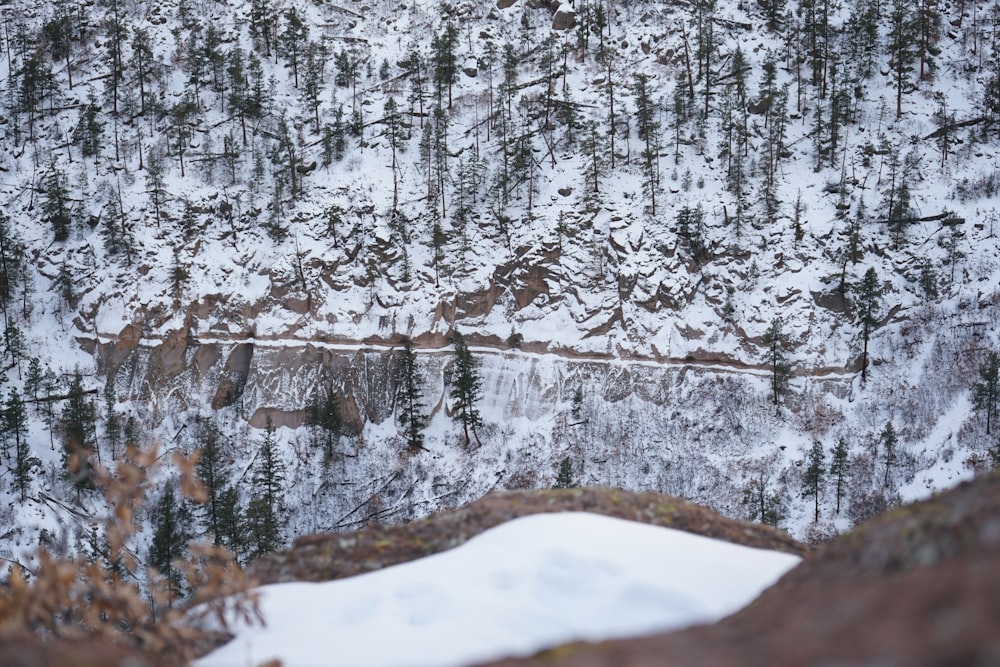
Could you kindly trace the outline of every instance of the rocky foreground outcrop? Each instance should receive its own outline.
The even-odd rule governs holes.
[[[549,512],[582,511],[683,530],[744,545],[803,555],[807,548],[781,531],[765,526],[732,520],[679,498],[653,493],[635,493],[607,488],[580,488],[555,490],[494,492],[466,506],[422,520],[400,525],[373,525],[354,533],[328,533],[298,538],[291,549],[264,557],[250,566],[250,574],[263,584],[296,581],[325,581],[359,574],[423,557],[455,547],[485,530],[522,516]]]
[[[494,666],[514,667],[571,665],[575,667],[693,665],[733,666],[832,665],[882,665],[896,667],[915,665],[1000,665],[1000,474],[994,472],[923,502],[896,509],[815,551],[749,607],[717,623],[651,637],[607,642],[595,645],[578,644],[547,651],[529,659],[500,661]]]

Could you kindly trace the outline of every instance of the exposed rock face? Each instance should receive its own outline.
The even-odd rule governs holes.
[[[564,5],[557,10],[553,17],[552,29],[559,31],[571,30],[576,26],[575,13],[571,7]]]
[[[727,519],[707,509],[678,498],[652,493],[636,493],[606,488],[584,488],[559,490],[494,492],[463,508],[407,524],[390,526],[374,525],[354,533],[329,533],[298,538],[291,549],[264,557],[251,565],[249,573],[263,583],[298,581],[325,581],[354,575],[419,558],[452,548],[488,529],[515,518],[536,513],[584,511],[683,530],[754,547],[773,549],[800,555],[805,553],[806,547],[782,532],[770,527]]]
[[[1000,665],[1000,472],[977,479],[930,500],[894,510],[813,553],[748,608],[718,623],[658,636],[593,645],[575,645],[545,652],[531,659],[502,661],[501,665],[650,666],[668,664],[742,666],[821,665]]]

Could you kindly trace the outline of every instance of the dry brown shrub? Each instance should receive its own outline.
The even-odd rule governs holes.
[[[42,546],[37,552],[38,567],[32,571],[23,566],[14,566],[0,592],[0,639],[11,640],[32,635],[44,640],[93,640],[122,646],[156,657],[158,662],[182,664],[218,644],[232,620],[239,617],[246,623],[262,621],[251,581],[225,548],[192,543],[189,558],[176,564],[188,580],[193,596],[179,600],[172,597],[168,583],[152,570],[146,570],[127,543],[138,529],[134,518],[146,499],[148,472],[156,463],[156,450],[141,452],[131,445],[124,458],[117,462],[114,474],[95,465],[95,480],[112,512],[102,522],[107,543],[105,556],[91,562],[80,556],[57,557]],[[195,457],[175,457],[183,493],[193,500],[204,499],[205,493],[194,474]]]

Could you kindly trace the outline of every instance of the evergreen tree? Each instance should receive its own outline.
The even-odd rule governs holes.
[[[554,488],[562,489],[571,488],[576,488],[577,486],[573,479],[573,468],[571,458],[565,457],[561,462],[557,476],[555,481]]]
[[[869,267],[861,281],[854,288],[856,299],[857,319],[861,327],[861,332],[863,343],[862,368],[862,381],[867,380],[868,352],[869,341],[872,332],[879,322],[883,289],[874,267]]]
[[[148,158],[145,171],[145,181],[148,195],[153,206],[156,226],[159,227],[162,215],[162,209],[167,193],[163,164],[162,160],[158,154],[154,152]]]
[[[478,443],[481,444],[476,429],[482,425],[481,417],[476,405],[482,396],[482,386],[477,363],[469,350],[461,333],[455,331],[452,339],[455,352],[455,360],[451,376],[451,386],[450,397],[454,402],[452,408],[457,414],[463,425],[466,447],[470,444],[470,428]]]
[[[228,486],[219,494],[216,519],[219,533],[220,543],[227,548],[238,558],[244,556],[247,550],[249,538],[244,512],[241,508],[237,489],[233,486]]]
[[[695,264],[701,265],[707,257],[707,250],[704,245],[703,235],[704,219],[704,212],[700,203],[695,209],[685,205],[679,209],[676,219],[676,230],[679,237],[688,250]]]
[[[982,382],[976,383],[973,387],[973,403],[976,410],[985,411],[986,417],[986,435],[991,434],[993,422],[996,416],[998,403],[1000,399],[1000,355],[992,350],[983,364],[979,367],[979,372]]]
[[[394,216],[398,211],[400,166],[398,160],[398,156],[405,148],[402,120],[399,113],[398,106],[394,98],[390,96],[384,103],[384,112],[385,136],[392,154],[391,166],[393,181],[393,190],[392,211]]]
[[[424,441],[423,431],[427,420],[421,409],[421,390],[417,365],[417,356],[413,349],[412,343],[408,338],[403,340],[403,349],[401,354],[396,376],[397,382],[397,391],[396,398],[398,409],[398,419],[409,449],[414,452],[423,449]]]
[[[778,405],[780,396],[787,391],[789,378],[791,371],[785,352],[787,344],[787,338],[783,331],[783,321],[781,317],[776,317],[772,321],[768,329],[761,340],[766,347],[765,357],[766,363],[771,367],[772,375],[772,399],[774,404]]]
[[[3,435],[6,451],[6,443],[12,439],[14,443],[14,455],[11,467],[15,487],[18,491],[21,503],[26,500],[27,491],[32,479],[34,469],[42,467],[39,459],[31,455],[28,439],[28,426],[27,415],[24,405],[16,391],[12,390],[3,409],[2,417]]]
[[[304,52],[302,97],[304,105],[313,112],[315,132],[320,133],[320,117],[319,110],[324,87],[324,67],[327,56],[326,48],[320,43],[310,41],[306,46]]]
[[[452,87],[456,80],[459,69],[457,59],[456,50],[458,42],[458,31],[452,21],[447,21],[440,34],[434,36],[431,42],[432,57],[434,70],[433,77],[436,89],[438,107],[443,106],[443,92],[447,87],[448,97],[447,109],[452,109]]]
[[[651,215],[656,216],[656,198],[659,187],[660,126],[658,119],[658,110],[651,97],[652,93],[648,76],[642,73],[635,74],[634,88],[636,103],[636,117],[638,137],[644,142],[644,149],[642,153],[642,168],[644,188],[649,198]]]
[[[65,181],[65,176],[52,164],[45,180],[44,191],[45,198],[42,204],[42,211],[52,228],[55,242],[65,242],[69,237],[70,227],[72,219],[68,190]]]
[[[765,475],[759,475],[751,478],[743,492],[742,504],[748,508],[749,517],[750,521],[756,521],[776,527],[783,518],[781,498],[776,492],[772,492],[769,487],[769,481]]]
[[[103,137],[104,123],[100,119],[101,109],[92,94],[88,99],[88,104],[81,109],[79,120],[73,130],[72,140],[80,146],[81,155],[85,158],[98,156],[103,146]]]
[[[122,444],[122,426],[120,418],[115,409],[115,405],[117,400],[115,393],[115,382],[113,373],[109,373],[103,392],[105,408],[105,434],[110,451],[112,460],[117,460],[118,456],[118,452]]]
[[[274,551],[282,545],[283,540],[277,516],[274,508],[269,506],[265,498],[261,496],[253,496],[243,514],[245,529],[245,538],[249,559],[255,559]]]
[[[902,114],[902,100],[904,92],[908,92],[913,86],[912,75],[914,67],[915,45],[920,43],[915,38],[913,20],[913,8],[909,0],[891,0],[888,17],[889,21],[888,43],[887,47],[889,52],[893,79],[896,90],[896,114],[898,119]]]
[[[184,596],[184,583],[183,574],[175,563],[184,556],[187,550],[187,543],[192,537],[190,526],[190,511],[184,501],[176,498],[172,482],[168,482],[153,511],[151,521],[154,530],[148,554],[148,564],[156,568],[167,581],[170,593],[175,599]]]
[[[125,13],[118,0],[110,0],[110,11],[105,14],[103,47],[105,47],[104,60],[108,70],[108,75],[105,79],[106,94],[111,98],[113,115],[117,116],[119,112],[119,105],[120,93],[124,68],[123,59],[124,47],[127,35],[127,26],[125,22]]]
[[[814,522],[818,522],[819,516],[819,505],[820,489],[826,470],[824,469],[823,462],[825,457],[823,448],[820,442],[816,440],[808,455],[807,466],[803,480],[802,495],[803,498],[814,497]]]
[[[269,418],[263,439],[257,453],[252,480],[253,486],[257,494],[264,498],[269,506],[277,509],[283,501],[283,494],[282,490],[286,472],[285,464],[280,455],[277,444],[273,425]]]
[[[195,474],[207,491],[207,499],[200,509],[205,527],[216,545],[224,544],[224,536],[222,528],[222,496],[225,491],[230,466],[222,441],[222,435],[214,421],[209,418],[199,417],[196,423],[196,445],[200,453],[195,468]]]
[[[61,298],[65,305],[72,308],[76,301],[77,295],[74,283],[74,278],[65,260],[60,265],[57,275],[53,283],[53,287],[56,292]]]
[[[334,459],[336,448],[343,430],[343,425],[338,406],[336,394],[332,387],[316,390],[307,408],[306,425],[311,428],[314,443],[323,450],[323,460],[325,465],[330,464]]]
[[[832,458],[829,471],[835,482],[836,509],[835,513],[839,515],[840,507],[846,481],[849,473],[848,448],[846,440],[842,437],[840,437],[831,453]]]
[[[919,77],[922,81],[934,68],[934,62],[933,58],[937,50],[935,46],[940,28],[941,18],[937,5],[938,0],[917,0],[916,9],[912,16],[913,24],[913,30],[916,36],[916,54],[919,60]]]
[[[883,449],[885,470],[884,479],[884,486],[888,489],[890,480],[890,472],[896,461],[897,457],[896,451],[898,440],[893,424],[889,420],[880,435],[880,440]]]
[[[14,298],[15,291],[22,282],[22,273],[25,265],[24,248],[20,238],[6,213],[0,210],[0,309],[2,309],[4,320],[8,319],[8,306]]]
[[[26,396],[30,396],[37,406],[39,396],[38,391],[43,386],[44,376],[40,359],[32,356],[29,360],[28,371],[25,379],[24,392]]]
[[[583,399],[584,399],[582,387],[577,387],[572,397],[571,404],[571,416],[575,421],[579,421],[582,415]]]
[[[270,57],[272,43],[275,37],[275,12],[271,0],[251,0],[249,33],[256,43],[262,45],[265,57]]]
[[[69,385],[67,402],[62,412],[63,428],[63,461],[70,480],[78,490],[91,487],[93,472],[89,457],[97,450],[94,438],[96,418],[93,405],[83,387],[82,377],[79,371],[76,371]]]
[[[277,549],[283,541],[279,515],[283,498],[283,483],[285,479],[286,469],[277,446],[273,425],[268,421],[264,437],[258,450],[253,470],[252,481],[253,493],[245,513],[251,557],[256,558]]]
[[[279,50],[286,60],[286,65],[292,69],[294,86],[297,89],[299,85],[299,69],[308,40],[309,32],[309,26],[294,6],[284,12],[285,27],[279,38]]]
[[[145,28],[134,28],[131,46],[131,52],[130,65],[139,88],[139,100],[140,104],[139,115],[145,115],[147,107],[147,98],[151,91],[148,90],[154,80],[158,78],[159,72],[154,57],[150,35]]]
[[[68,2],[54,2],[53,7],[53,16],[42,26],[42,33],[47,44],[49,53],[54,61],[63,60],[66,70],[69,90],[73,89],[72,62],[72,47],[74,40],[74,23],[79,19],[73,16],[73,11]]]

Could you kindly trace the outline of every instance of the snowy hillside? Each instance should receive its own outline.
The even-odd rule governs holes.
[[[631,3],[457,2],[163,2],[15,2],[3,7],[0,274],[6,364],[0,555],[16,560],[39,543],[84,550],[91,523],[106,512],[81,460],[108,465],[132,442],[166,451],[204,451],[198,473],[209,488],[210,509],[172,506],[176,474],[166,459],[151,481],[152,504],[133,549],[142,561],[169,564],[154,538],[177,510],[183,521],[164,541],[206,535],[249,559],[307,532],[412,518],[474,499],[492,488],[551,487],[562,464],[569,481],[675,493],[737,516],[777,523],[797,536],[823,538],[895,502],[946,487],[991,464],[997,386],[985,399],[974,388],[998,343],[997,130],[1000,78],[994,3],[844,1]],[[473,402],[484,422],[466,442],[452,339],[464,334],[481,384]],[[406,428],[400,392],[405,338],[413,341],[421,429]],[[830,470],[841,441],[840,475]]]

